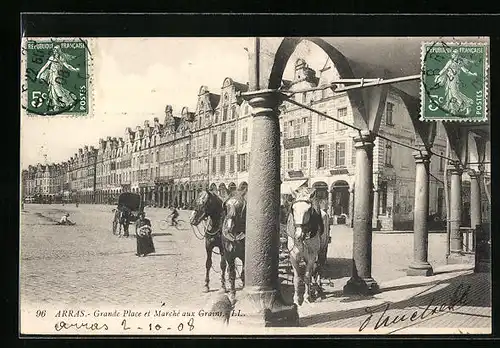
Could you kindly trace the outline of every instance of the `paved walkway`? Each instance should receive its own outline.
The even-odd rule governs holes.
[[[339,291],[327,292],[326,298],[316,303],[302,305],[299,310],[301,326],[309,326],[321,328],[344,328],[355,329],[360,333],[397,333],[401,334],[410,333],[415,329],[428,331],[439,328],[453,329],[471,332],[480,329],[484,333],[491,329],[491,280],[489,274],[483,273],[477,274],[473,273],[469,265],[451,265],[437,268],[436,275],[429,277],[405,277],[380,283],[381,292],[371,297],[346,297]]]
[[[155,257],[135,258],[135,238],[118,238],[111,234],[112,206],[82,205],[78,208],[73,205],[26,205],[21,218],[21,261],[20,288],[22,304],[67,305],[83,303],[87,306],[107,304],[115,306],[164,303],[176,307],[180,300],[198,308],[210,302],[220,284],[218,270],[219,257],[214,255],[214,269],[211,273],[211,293],[205,294],[201,292],[204,276],[205,254],[203,243],[194,236],[190,228],[159,230],[159,221],[167,216],[167,209],[151,208],[145,209],[153,223],[156,252]],[[383,291],[372,297],[343,297],[342,287],[349,278],[352,253],[352,230],[344,226],[333,226],[332,231],[332,242],[329,246],[327,275],[334,283],[325,286],[326,298],[315,303],[302,305],[299,310],[302,325],[329,333],[344,328],[350,332],[373,333],[375,327],[377,333],[387,333],[411,324],[408,328],[394,333],[405,333],[414,328],[489,328],[491,318],[490,279],[484,274],[472,274],[468,265],[446,266],[444,251],[445,234],[436,233],[429,236],[429,259],[437,275],[430,277],[406,277],[406,270],[413,257],[413,234],[373,234],[372,273]],[[71,218],[78,223],[75,227],[54,226],[54,221],[67,211],[71,212]],[[291,282],[283,284],[283,292],[291,298]],[[429,314],[435,306],[444,307],[439,313]],[[181,210],[181,218],[187,222],[189,212]],[[381,318],[386,303],[390,303],[384,316],[390,315],[390,319]],[[409,320],[414,311],[419,319]],[[368,319],[371,308],[373,312],[372,317]],[[239,280],[236,288],[242,289]]]

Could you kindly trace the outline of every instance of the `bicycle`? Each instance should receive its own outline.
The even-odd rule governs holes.
[[[160,231],[161,230],[166,230],[170,228],[170,227],[174,227],[177,229],[183,229],[181,228],[183,224],[186,221],[179,219],[176,220],[177,224],[175,224],[175,225],[171,223],[171,219],[168,220],[161,220],[159,224]]]

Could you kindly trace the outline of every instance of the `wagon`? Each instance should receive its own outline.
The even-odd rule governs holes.
[[[129,213],[129,223],[135,222],[138,218],[139,214],[143,208],[141,204],[141,199],[140,195],[133,193],[129,192],[121,193],[118,199],[117,207],[114,211],[114,216],[112,224],[113,235],[117,233],[117,229],[120,223],[121,214],[125,213]]]

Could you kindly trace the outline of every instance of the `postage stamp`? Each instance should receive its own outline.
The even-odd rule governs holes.
[[[488,75],[487,47],[484,43],[464,42],[427,42],[422,44],[421,75],[421,120],[430,121],[456,121],[475,122],[487,120],[488,107],[487,102],[488,95],[487,91]]]
[[[53,38],[33,39],[23,39],[22,54],[22,75],[23,80],[21,93],[23,102],[22,107],[30,116],[55,116],[59,115],[74,116],[88,116],[92,108],[92,91],[91,87],[92,65],[92,57],[91,46],[88,39],[74,38],[57,39]]]

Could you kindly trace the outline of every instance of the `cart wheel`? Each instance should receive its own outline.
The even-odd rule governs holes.
[[[114,235],[116,235],[117,228],[118,226],[118,222],[115,220],[113,220],[112,229]]]
[[[163,220],[161,220],[159,226],[160,230],[167,230],[169,227],[169,223],[167,221]]]

